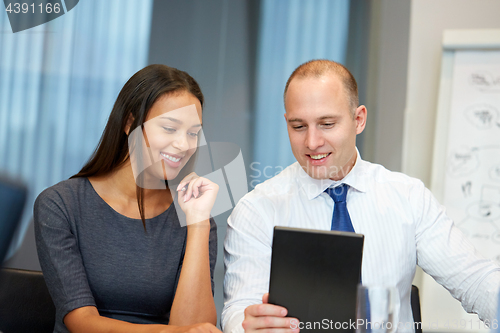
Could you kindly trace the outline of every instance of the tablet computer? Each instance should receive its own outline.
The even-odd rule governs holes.
[[[349,232],[327,231],[281,227],[275,227],[274,231],[269,292],[269,303],[283,306],[288,309],[288,316],[298,318],[301,332],[323,332],[327,330],[334,330],[340,332],[354,332],[356,317],[356,300],[357,286],[360,281],[364,235]]]

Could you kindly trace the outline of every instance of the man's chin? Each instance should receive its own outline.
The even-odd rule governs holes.
[[[302,165],[303,170],[312,178],[321,180],[322,179],[327,179],[331,178],[329,175],[329,169],[325,166],[318,166]]]

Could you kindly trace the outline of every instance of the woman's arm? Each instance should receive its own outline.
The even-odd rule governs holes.
[[[170,314],[170,325],[189,325],[195,323],[208,322],[215,325],[217,321],[216,312],[212,291],[209,256],[209,246],[210,224],[209,219],[195,224],[188,225],[186,247],[183,263],[175,295]]]
[[[213,325],[206,323],[192,325],[182,327],[170,325],[140,324],[134,324],[118,320],[100,316],[96,308],[91,306],[81,307],[68,313],[64,318],[64,322],[70,332],[86,332],[128,333],[187,333],[207,332],[214,333],[220,333],[220,331]]]
[[[209,241],[211,229],[209,217],[218,191],[218,186],[207,179],[191,174],[178,187],[179,194],[178,199],[181,207],[186,215],[187,232],[186,247],[183,263],[175,295],[170,314],[170,325],[190,325],[196,323],[208,322],[216,325],[217,319],[216,310],[213,298],[210,266]],[[182,190],[186,184],[188,188]]]

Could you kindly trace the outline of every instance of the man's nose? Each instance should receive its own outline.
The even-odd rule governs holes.
[[[305,141],[306,147],[310,150],[315,150],[320,147],[324,144],[324,140],[321,132],[318,130],[314,128],[309,128],[306,135],[306,143]]]

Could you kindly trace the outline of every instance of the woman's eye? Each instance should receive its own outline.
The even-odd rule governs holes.
[[[196,132],[189,132],[188,135],[194,137],[198,137],[198,133]]]
[[[173,133],[177,130],[176,129],[167,127],[163,127],[164,130],[168,133]]]

